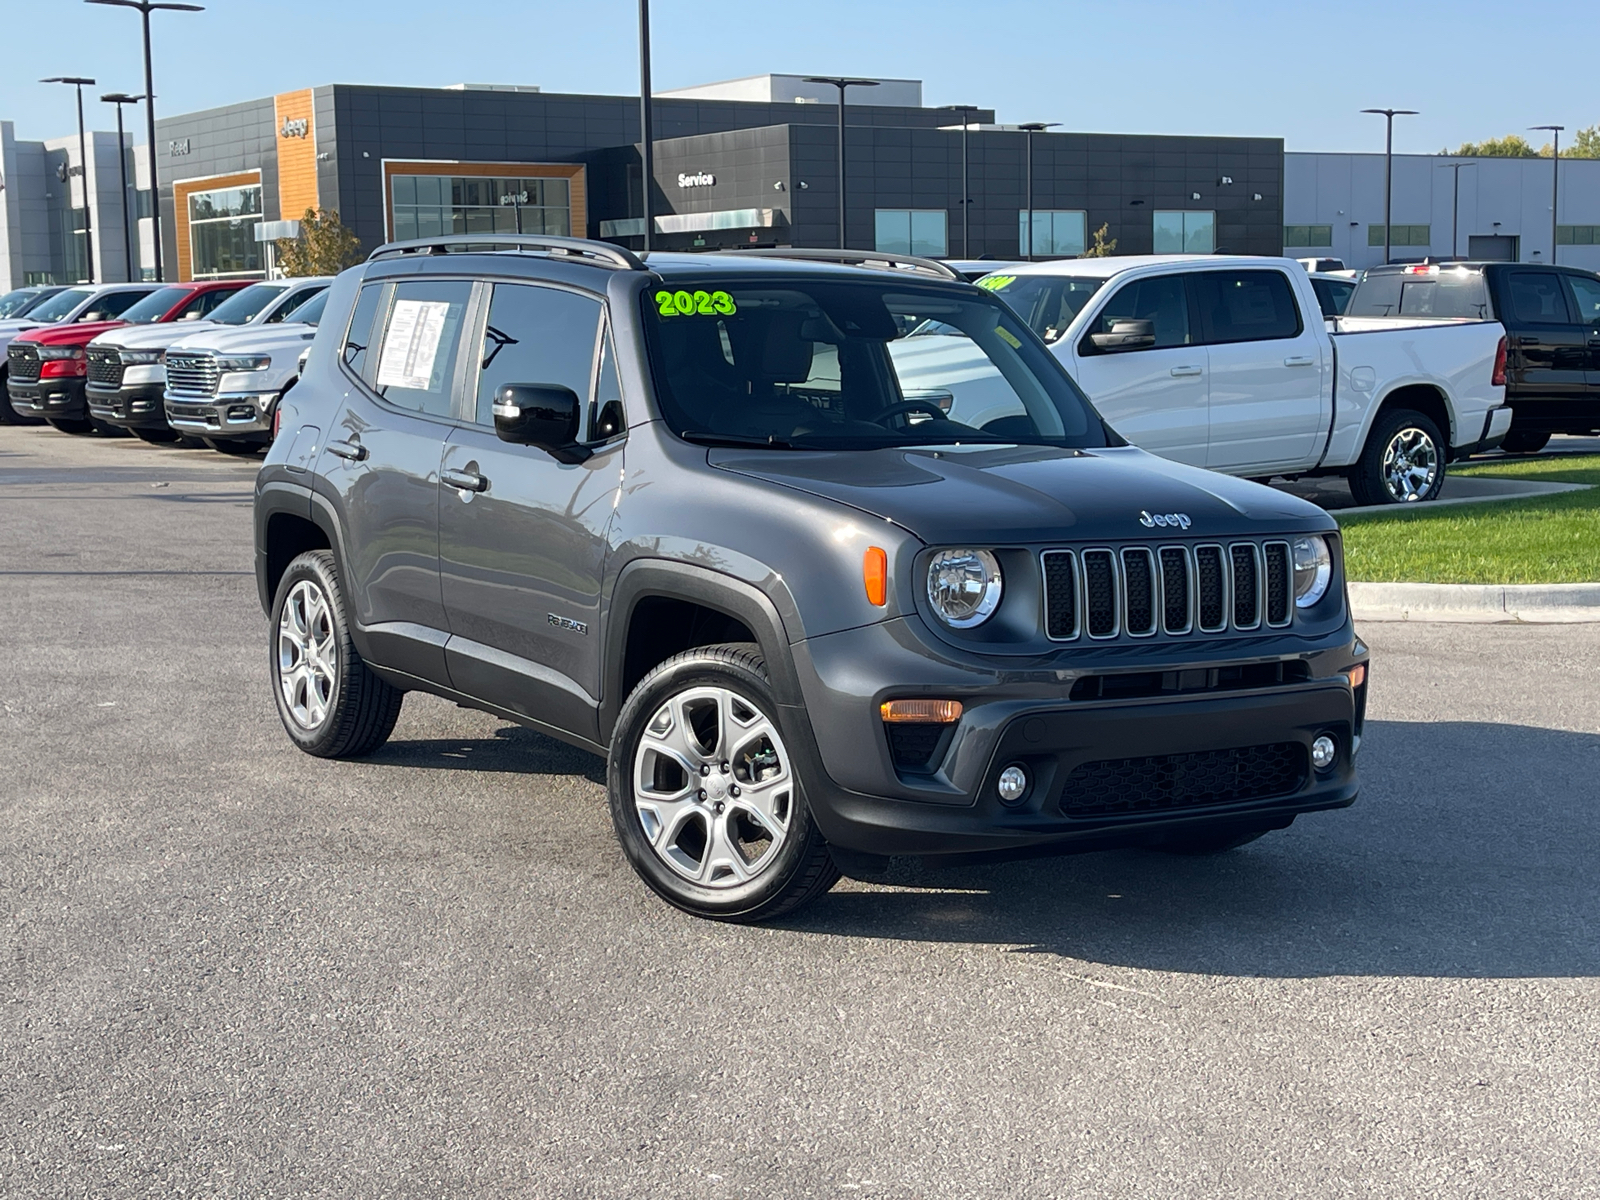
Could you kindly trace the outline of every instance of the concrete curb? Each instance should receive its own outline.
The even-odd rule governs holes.
[[[1352,582],[1348,585],[1353,615],[1357,620],[1552,624],[1600,622],[1600,582],[1544,585],[1474,585]]]
[[[1443,507],[1533,498],[1575,491],[1589,490],[1596,485],[1567,483],[1551,483],[1515,480],[1481,479],[1456,477],[1474,485],[1502,485],[1491,489],[1482,489],[1481,494],[1445,496],[1425,504],[1409,505],[1378,505],[1327,509],[1336,520],[1349,515],[1394,515],[1407,512],[1430,511]]]

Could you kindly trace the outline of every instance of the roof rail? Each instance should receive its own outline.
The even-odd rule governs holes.
[[[625,270],[644,271],[649,270],[638,257],[626,249],[607,242],[569,237],[497,233],[493,234],[458,234],[388,243],[377,248],[367,257],[369,262],[382,258],[414,254],[441,255],[453,253],[478,253],[504,249],[544,252],[551,255],[582,258]]]
[[[789,248],[758,248],[746,249],[734,248],[728,252],[741,256],[762,256],[807,261],[827,262],[885,270],[895,270],[919,273],[958,282],[965,282],[964,276],[944,263],[925,258],[884,252],[835,249]]]

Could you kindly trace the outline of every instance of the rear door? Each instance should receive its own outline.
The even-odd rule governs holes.
[[[1311,323],[1303,319],[1293,286],[1283,272],[1269,267],[1197,272],[1191,278],[1200,325],[1210,364],[1210,433],[1206,467],[1235,473],[1304,464],[1313,459],[1327,426],[1324,417],[1324,342],[1319,312]]]
[[[1533,268],[1511,268],[1500,275],[1500,311],[1509,315],[1510,341],[1517,351],[1508,364],[1508,383],[1514,388],[1517,400],[1540,398],[1562,401],[1579,400],[1587,390],[1589,328],[1579,324],[1569,305],[1568,293],[1560,272]]]
[[[1590,396],[1595,399],[1600,391],[1600,277],[1589,274],[1567,273],[1563,275],[1570,290],[1570,297],[1580,324],[1585,330],[1587,345],[1586,376]]]
[[[1196,466],[1205,466],[1208,432],[1208,359],[1192,323],[1184,273],[1176,272],[1131,280],[1116,289],[1073,348],[1072,374],[1116,432],[1149,452]],[[1155,345],[1142,349],[1104,351],[1092,344],[1093,333],[1110,332],[1118,320],[1148,320],[1154,325]]]

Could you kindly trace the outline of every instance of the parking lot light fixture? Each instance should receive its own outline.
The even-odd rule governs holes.
[[[95,283],[92,225],[93,198],[90,191],[89,171],[83,110],[82,91],[83,86],[93,86],[96,80],[84,77],[51,77],[40,81],[44,83],[59,83],[74,86],[76,90],[79,144],[80,148],[80,172],[83,190],[85,221],[85,265],[88,283]],[[72,208],[70,177],[70,170],[66,179],[68,208]]]
[[[847,249],[846,224],[845,129],[845,105],[847,88],[852,86],[863,87],[879,86],[877,80],[843,77],[807,77],[803,82],[833,85],[838,89],[838,237],[839,249]]]
[[[1031,262],[1034,257],[1033,200],[1033,163],[1032,142],[1034,134],[1059,125],[1059,123],[1029,122],[1018,126],[1025,134],[1025,199],[1026,221],[1025,258]]]
[[[136,104],[142,100],[143,96],[131,96],[124,93],[109,93],[101,96],[101,100],[116,106],[118,156],[123,236],[125,253],[125,273],[128,281],[134,281],[133,243],[137,233],[130,221],[124,140],[125,136],[122,109],[124,104]]]
[[[651,72],[650,21],[648,0],[639,0],[639,26],[641,147],[643,235],[642,250],[649,251],[652,247],[653,119],[653,106]]]
[[[153,81],[150,28],[151,11],[204,12],[203,6],[184,3],[159,2],[155,0],[85,0],[91,4],[129,8],[140,12],[142,17],[148,156],[148,171],[151,200],[154,262],[154,277],[157,282],[163,281],[163,252],[161,230],[155,130]]]
[[[1558,125],[1542,125],[1529,128],[1532,130],[1553,132],[1552,216],[1552,248],[1550,260],[1552,264],[1556,263],[1558,235],[1557,217],[1559,174],[1559,134],[1566,127]]]
[[[1402,115],[1419,115],[1417,110],[1402,110],[1373,108],[1361,110],[1365,114],[1382,115],[1386,116],[1385,187],[1384,257],[1385,266],[1391,262],[1392,233],[1392,137],[1394,116]]]

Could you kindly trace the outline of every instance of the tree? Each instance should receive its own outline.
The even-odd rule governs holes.
[[[1477,143],[1465,142],[1454,153],[1446,149],[1441,153],[1464,157],[1527,158],[1539,157],[1538,153],[1525,138],[1516,134],[1511,134],[1501,138],[1491,139]]]
[[[298,277],[335,274],[361,261],[362,253],[359,238],[342,224],[337,211],[308,208],[301,219],[299,237],[292,239],[278,239],[276,245],[279,266],[287,276]]]
[[[1117,239],[1108,238],[1109,224],[1105,223],[1093,233],[1093,244],[1082,257],[1108,257],[1115,254],[1117,246]]]
[[[1591,159],[1600,158],[1600,124],[1579,130],[1575,134],[1572,147],[1563,156],[1574,158]]]

